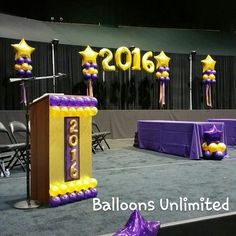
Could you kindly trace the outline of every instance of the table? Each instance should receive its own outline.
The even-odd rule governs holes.
[[[225,142],[224,122],[204,122],[182,121],[153,120],[138,120],[137,126],[139,145],[140,148],[154,150],[160,152],[182,156],[187,157],[191,159],[200,159],[203,155],[201,146],[203,142],[203,135],[204,131],[208,131],[212,129],[214,125],[218,130],[223,131],[222,133],[221,142]]]
[[[236,119],[227,119],[216,118],[212,119],[208,119],[209,122],[224,122],[225,126],[226,145],[232,146],[236,146]]]

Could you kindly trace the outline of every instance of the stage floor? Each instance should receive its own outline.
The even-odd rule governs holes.
[[[0,208],[1,212],[0,223],[0,235],[69,235],[94,236],[114,233],[126,223],[132,211],[124,208],[128,205],[132,209],[136,204],[142,208],[141,213],[146,220],[159,220],[162,224],[236,211],[236,191],[235,187],[236,171],[236,148],[228,148],[229,157],[221,161],[192,160],[182,157],[165,154],[133,147],[133,139],[108,140],[111,148],[104,151],[98,151],[93,156],[93,175],[98,181],[98,198],[95,205],[91,199],[54,208],[45,206],[32,210],[18,210],[13,208],[14,203],[24,199],[26,195],[26,182],[25,173],[17,170],[11,172],[10,178],[0,178]],[[195,203],[202,207],[198,210],[189,209],[190,203]],[[200,204],[204,201],[208,201],[208,208]],[[213,206],[209,202],[219,204],[213,209],[209,208]],[[173,203],[173,209],[166,203]],[[179,207],[175,209],[174,205]]]

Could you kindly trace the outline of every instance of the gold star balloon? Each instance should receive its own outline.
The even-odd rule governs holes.
[[[98,53],[93,50],[90,46],[87,46],[85,50],[83,51],[78,52],[83,56],[82,63],[83,66],[86,62],[92,63],[96,63],[96,59],[98,55]]]
[[[21,39],[20,43],[16,44],[11,44],[11,46],[13,46],[15,48],[16,52],[15,59],[17,59],[21,57],[31,58],[31,53],[36,49],[34,48],[29,46],[26,42],[24,38],[22,39]]]
[[[200,61],[203,63],[203,72],[207,71],[208,70],[214,70],[216,62],[217,61],[213,60],[211,56],[209,55],[203,60]]]
[[[166,56],[167,55],[163,52],[165,51],[161,51],[157,56],[154,56],[155,60],[156,58],[157,64],[156,68],[160,68],[158,67],[163,66],[168,67],[169,65],[170,58]]]

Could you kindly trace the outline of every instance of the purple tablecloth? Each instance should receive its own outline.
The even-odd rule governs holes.
[[[165,153],[188,157],[192,159],[200,159],[203,155],[201,146],[203,142],[203,135],[204,131],[209,131],[215,125],[217,129],[223,131],[222,140],[219,141],[225,142],[224,127],[224,122],[202,122],[180,121],[154,120],[139,120],[137,126],[138,133],[139,147],[145,149],[149,149]]]
[[[226,141],[226,145],[232,146],[236,146],[236,119],[222,119],[224,118],[220,119],[215,118],[213,119],[208,119],[209,122],[224,122],[225,126],[225,133]]]

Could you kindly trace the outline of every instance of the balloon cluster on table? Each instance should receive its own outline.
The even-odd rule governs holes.
[[[169,73],[170,69],[169,68],[169,64],[170,58],[166,56],[166,54],[162,51],[156,56],[153,57],[157,60],[157,65],[156,67],[157,71],[155,75],[156,75],[157,80],[161,81],[160,82],[160,92],[159,101],[161,108],[165,105],[165,88],[166,82],[170,80]]]
[[[96,59],[98,55],[98,53],[93,50],[90,46],[87,46],[85,50],[79,52],[82,56],[82,64],[83,70],[82,70],[84,77],[87,82],[88,86],[87,87],[87,95],[89,96],[93,96],[93,89],[92,85],[93,81],[97,79],[98,70],[97,69],[97,63]]]
[[[49,192],[50,196],[50,205],[53,207],[57,207],[57,206],[75,202],[78,201],[84,200],[90,198],[96,197],[97,195],[97,190],[96,188],[97,184],[97,180],[94,178],[85,178],[83,179],[67,182],[51,184]]]
[[[160,221],[146,221],[143,217],[138,210],[136,210],[132,212],[129,219],[125,225],[124,228],[121,229],[114,234],[114,236],[128,236],[135,235],[139,236],[143,235],[150,236],[157,236],[161,225]]]
[[[223,139],[222,138],[222,131],[218,130],[215,125],[214,125],[212,129],[204,132],[204,143],[202,144],[203,156],[204,159],[219,160],[223,159],[225,157],[227,148],[225,144],[219,140]]]
[[[27,78],[32,76],[32,66],[31,55],[35,48],[29,46],[24,39],[21,39],[20,43],[18,44],[12,44],[16,51],[15,60],[15,69],[18,77],[20,77]]]
[[[216,72],[215,67],[216,61],[212,59],[213,58],[209,55],[203,60],[201,60],[201,61],[203,65],[203,77],[202,75],[203,82],[205,86],[206,102],[207,106],[212,107],[211,90],[212,90],[211,85],[216,82]]]

